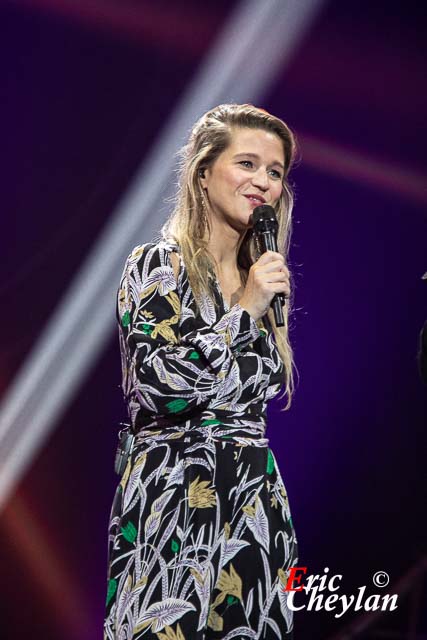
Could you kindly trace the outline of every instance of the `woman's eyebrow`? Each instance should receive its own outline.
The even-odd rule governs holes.
[[[246,152],[241,152],[235,155],[234,154],[233,159],[238,157],[241,156],[251,157],[259,160],[259,155],[254,153]],[[276,160],[271,163],[271,166],[276,165],[280,167],[284,170],[284,166],[281,162]]]

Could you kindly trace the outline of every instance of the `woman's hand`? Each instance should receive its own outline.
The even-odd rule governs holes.
[[[282,293],[288,298],[290,294],[290,274],[288,269],[284,263],[284,258],[280,253],[267,250],[250,268],[248,277],[243,295],[239,301],[240,306],[242,307],[256,320],[262,317],[269,310],[272,299],[276,293]]]

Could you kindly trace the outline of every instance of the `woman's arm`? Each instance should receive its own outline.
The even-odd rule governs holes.
[[[236,391],[240,383],[239,370],[234,353],[256,339],[260,333],[255,321],[245,309],[236,304],[215,323],[179,336],[179,318],[182,310],[177,290],[177,284],[169,251],[162,245],[147,243],[135,248],[127,259],[118,291],[117,316],[120,326],[120,341],[124,374],[123,389],[126,396],[136,396],[139,405],[147,412],[163,415],[187,413],[199,406],[205,405],[220,392],[225,396]]]

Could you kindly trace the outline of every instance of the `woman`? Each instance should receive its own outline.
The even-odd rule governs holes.
[[[123,388],[135,441],[115,497],[110,520],[107,610],[104,627],[104,639],[219,640],[251,638],[291,638],[293,622],[284,591],[289,569],[297,563],[297,546],[285,487],[265,434],[267,401],[276,395],[284,381],[289,407],[293,388],[292,353],[287,334],[288,305],[284,306],[285,327],[277,329],[269,306],[275,293],[290,295],[289,272],[285,264],[291,226],[292,194],[287,178],[296,151],[293,134],[281,120],[250,105],[222,105],[206,113],[194,127],[183,153],[178,197],[174,212],[162,229],[162,240],[137,246],[128,257],[119,287],[117,312],[122,360]],[[256,257],[251,219],[252,210],[262,202],[275,207],[279,223],[278,244],[285,254],[270,251]]]

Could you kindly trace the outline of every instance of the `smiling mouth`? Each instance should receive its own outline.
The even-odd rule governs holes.
[[[250,202],[256,205],[260,205],[265,204],[265,200],[263,198],[254,196],[245,196]]]

